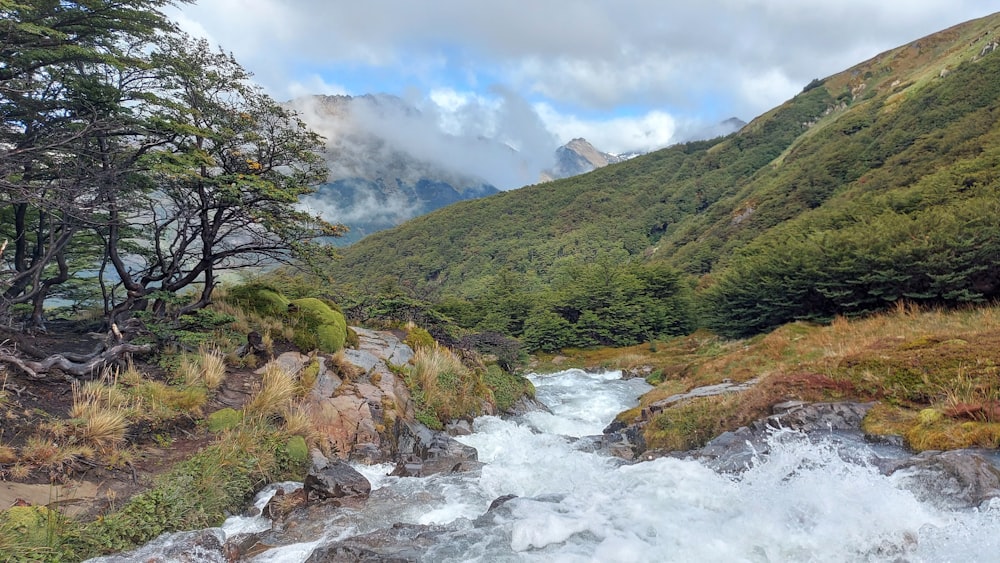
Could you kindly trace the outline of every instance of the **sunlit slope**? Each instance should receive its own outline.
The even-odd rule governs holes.
[[[723,139],[676,146],[580,176],[456,204],[367,238],[344,250],[336,274],[341,280],[365,285],[389,279],[421,292],[432,289],[450,293],[477,295],[489,275],[505,268],[544,280],[560,263],[607,253],[634,260],[664,260],[694,275],[712,274],[702,284],[710,287],[737,267],[745,269],[748,256],[767,254],[809,231],[834,233],[857,228],[857,220],[881,222],[886,209],[902,216],[931,207],[944,208],[998,193],[992,163],[998,149],[997,103],[1000,98],[1000,53],[994,53],[1000,34],[1000,16],[994,15],[945,30],[883,54],[836,75],[809,83],[799,95],[750,122],[742,131]],[[740,319],[756,328],[779,321],[780,315],[765,319]]]

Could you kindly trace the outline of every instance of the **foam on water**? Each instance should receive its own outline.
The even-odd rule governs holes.
[[[553,413],[536,413],[517,421],[484,416],[476,421],[474,434],[458,439],[478,449],[480,460],[487,463],[480,473],[414,478],[387,477],[390,466],[358,467],[374,485],[363,522],[354,530],[330,530],[339,537],[388,526],[395,522],[453,524],[456,531],[426,554],[427,561],[733,561],[738,562],[823,561],[979,561],[1000,559],[1000,502],[972,511],[948,511],[920,501],[906,487],[903,479],[884,476],[864,460],[873,454],[861,446],[844,459],[843,446],[812,442],[802,435],[785,431],[770,438],[768,457],[740,475],[719,474],[695,461],[664,458],[627,466],[617,459],[578,450],[572,437],[599,433],[618,412],[631,407],[646,388],[642,381],[621,381],[618,373],[592,374],[572,370],[558,374],[532,377],[540,398]],[[260,555],[258,561],[303,561],[317,543],[291,545]],[[490,523],[471,525],[496,497],[517,494]]]

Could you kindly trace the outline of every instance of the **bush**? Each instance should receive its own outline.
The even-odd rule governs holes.
[[[420,327],[415,326],[408,332],[404,341],[408,345],[415,351],[422,348],[433,348],[436,343],[434,339],[428,331]]]
[[[507,372],[497,365],[489,365],[484,378],[485,384],[492,391],[495,403],[498,409],[503,412],[509,411],[517,401],[523,397],[534,397],[535,391],[533,384],[526,378]]]

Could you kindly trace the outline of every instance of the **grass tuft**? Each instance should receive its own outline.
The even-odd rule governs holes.
[[[264,372],[260,383],[250,399],[244,407],[244,410],[248,416],[263,416],[282,415],[287,412],[296,394],[297,387],[295,378],[284,370],[275,362],[271,362],[265,365]]]

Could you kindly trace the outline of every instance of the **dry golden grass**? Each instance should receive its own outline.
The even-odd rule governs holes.
[[[76,433],[83,443],[90,445],[101,450],[110,450],[124,441],[130,418],[133,413],[131,401],[117,385],[106,385],[99,381],[92,381],[81,385],[74,385],[73,392],[74,401],[70,411],[70,417],[81,420]]]
[[[406,379],[417,404],[417,416],[424,423],[435,427],[430,418],[435,418],[442,423],[452,419],[478,415],[481,409],[480,397],[489,396],[489,391],[482,378],[482,374],[475,372],[464,365],[458,357],[446,347],[436,346],[418,349],[414,355],[410,374]]]
[[[280,415],[287,412],[296,393],[296,383],[295,378],[284,370],[275,362],[271,362],[265,365],[264,372],[260,383],[250,399],[244,407],[245,413],[249,416],[261,416]]]
[[[299,436],[303,437],[307,444],[311,446],[321,447],[324,442],[325,434],[319,430],[309,411],[302,407],[298,406],[294,406],[285,415],[284,419],[283,432],[290,436]]]
[[[749,340],[725,341],[687,337],[659,343],[651,364],[666,373],[665,382],[641,399],[642,406],[697,386],[759,378],[753,398],[745,393],[730,398],[699,402],[700,406],[678,407],[654,429],[648,430],[655,444],[679,443],[685,431],[696,437],[704,434],[704,425],[712,428],[711,432],[732,429],[716,423],[717,418],[736,423],[735,411],[754,411],[761,405],[795,398],[808,401],[837,400],[882,400],[885,404],[868,416],[866,431],[904,435],[914,449],[962,447],[967,444],[993,448],[1000,438],[1000,307],[994,306],[954,310],[922,309],[906,302],[885,313],[859,319],[836,318],[827,326],[795,322]],[[943,414],[943,419],[930,424],[913,414],[929,407]],[[686,364],[685,370],[672,370],[672,366]],[[710,414],[706,417],[692,411],[701,409]],[[628,416],[639,416],[637,409]]]
[[[95,409],[83,418],[82,437],[85,442],[101,450],[113,449],[124,441],[128,425],[128,419],[125,412],[118,409],[103,408]]]
[[[216,390],[225,379],[226,369],[224,357],[218,350],[201,347],[197,355],[185,354],[182,358],[176,375],[188,386],[204,385],[209,390]]]
[[[18,458],[17,451],[13,447],[1,444],[0,445],[0,464],[6,465],[15,462]]]

